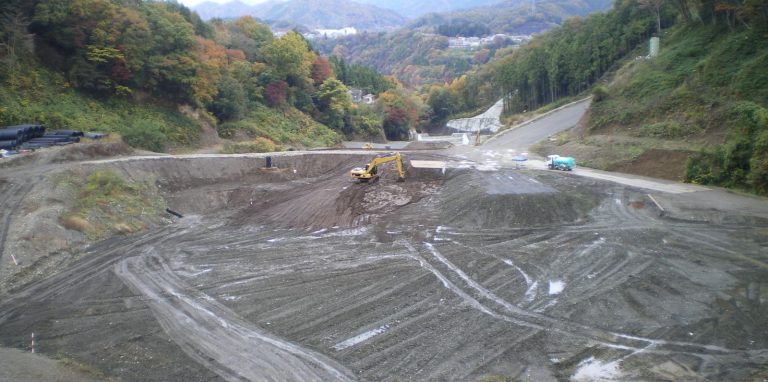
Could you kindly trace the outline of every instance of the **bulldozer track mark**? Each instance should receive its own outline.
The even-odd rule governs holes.
[[[4,197],[0,204],[4,208],[0,209],[2,216],[0,219],[2,226],[0,234],[0,262],[2,262],[6,247],[8,232],[11,226],[11,222],[13,217],[16,213],[22,201],[26,195],[32,188],[34,184],[29,180],[23,183],[12,183],[8,189],[3,190],[0,194],[4,195]]]
[[[331,379],[343,381],[354,380],[351,373],[335,362],[324,356],[268,334],[238,316],[216,300],[186,286],[160,258],[153,256],[148,258],[136,257],[125,259],[115,265],[115,273],[135,292],[148,298],[146,302],[165,331],[188,355],[227,380],[234,381],[242,380],[271,379],[291,381],[326,380]]]
[[[718,346],[676,341],[669,341],[625,334],[602,330],[577,323],[565,321],[521,308],[500,298],[470,278],[438,252],[431,243],[423,243],[429,252],[441,263],[454,272],[472,289],[486,299],[504,308],[506,313],[498,313],[471,297],[463,291],[461,293],[484,308],[483,312],[496,318],[500,318],[519,325],[522,321],[524,326],[528,326],[538,329],[554,330],[561,333],[593,341],[604,346],[627,350],[638,351],[651,345],[658,350],[651,351],[660,354],[667,354],[680,353],[692,355],[706,355],[714,353],[730,354],[737,353],[748,353],[748,351],[730,349]],[[444,286],[456,292],[461,290],[433,267],[429,267],[435,275],[439,274]],[[640,347],[637,342],[646,344]]]

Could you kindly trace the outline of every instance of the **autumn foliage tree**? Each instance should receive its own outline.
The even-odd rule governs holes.
[[[415,97],[408,94],[402,89],[392,89],[380,94],[376,104],[377,108],[383,115],[383,127],[387,138],[393,140],[408,139],[410,129],[415,126],[418,120],[421,106],[419,100]]]
[[[318,55],[314,60],[311,67],[311,77],[313,81],[315,86],[320,86],[325,80],[333,77],[333,72],[329,64],[328,60],[323,57]]]
[[[37,51],[45,64],[64,74],[67,86],[98,95],[101,100],[112,96],[159,99],[166,103],[185,104],[208,112],[222,124],[248,118],[252,110],[265,110],[264,105],[282,110],[284,116],[302,112],[340,132],[372,133],[381,127],[381,115],[374,110],[352,107],[345,83],[336,79],[333,64],[312,50],[307,40],[294,31],[276,39],[268,26],[247,15],[230,21],[217,19],[205,22],[194,12],[175,1],[148,0],[140,1],[96,0],[38,0],[28,3],[18,0],[24,7],[24,14],[31,15],[29,24],[22,18],[5,17],[6,22],[0,30],[0,60],[16,65],[23,54],[33,55],[32,36],[36,35],[42,43]],[[375,85],[376,90],[383,88],[385,82],[378,73],[354,69],[347,73]]]

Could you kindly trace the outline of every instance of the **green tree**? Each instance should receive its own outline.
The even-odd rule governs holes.
[[[246,94],[240,82],[229,76],[223,76],[219,81],[217,85],[217,93],[209,109],[220,121],[228,121],[237,120],[243,117],[247,106],[247,99]]]
[[[263,59],[260,52],[263,47],[275,40],[270,28],[263,24],[259,23],[250,16],[244,16],[227,25],[228,42],[224,45],[231,48],[242,50],[245,54],[247,59],[252,62]]]
[[[318,107],[320,114],[319,121],[334,129],[340,131],[344,128],[345,122],[344,118],[351,106],[351,102],[347,87],[341,81],[331,78],[324,81],[317,91],[316,96]]]
[[[345,118],[345,125],[342,131],[347,137],[374,138],[381,138],[383,133],[383,117],[372,107],[365,105],[356,106],[354,104]]]
[[[315,55],[309,53],[309,48],[304,39],[297,32],[288,32],[287,34],[266,44],[262,50],[263,59],[274,73],[277,78],[284,80],[291,86],[295,86],[300,84],[309,82],[310,68]]]

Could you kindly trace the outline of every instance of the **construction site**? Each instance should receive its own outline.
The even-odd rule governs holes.
[[[59,160],[71,147],[49,157],[18,161],[1,168],[0,198],[3,202],[0,272],[0,346],[67,362],[94,380],[153,381],[480,381],[490,378],[525,381],[764,381],[768,376],[768,204],[765,199],[691,185],[577,169],[573,171],[550,170],[534,158],[520,164],[514,142],[494,141],[478,147],[398,151],[405,181],[392,160],[377,165],[377,180],[350,179],[350,171],[392,151],[336,151],[230,155],[76,157]],[[129,180],[150,180],[171,213],[139,232],[118,234],[89,243],[59,224],[57,208],[72,198],[55,190],[54,180],[92,172],[106,168]],[[7,379],[30,380],[46,363],[33,359],[4,372]]]

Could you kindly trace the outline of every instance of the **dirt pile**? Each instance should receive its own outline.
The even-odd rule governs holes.
[[[597,192],[589,187],[571,187],[566,184],[555,186],[543,183],[531,174],[517,171],[502,171],[487,173],[471,170],[462,170],[457,174],[450,177],[442,187],[439,199],[440,219],[444,224],[459,227],[497,228],[514,227],[547,226],[555,224],[566,224],[585,219],[588,212],[597,205],[600,198]]]
[[[72,144],[64,146],[39,149],[33,152],[16,155],[0,160],[0,168],[10,168],[28,165],[35,165],[39,166],[54,163],[61,163],[129,155],[135,151],[123,142],[100,142],[87,142]]]

